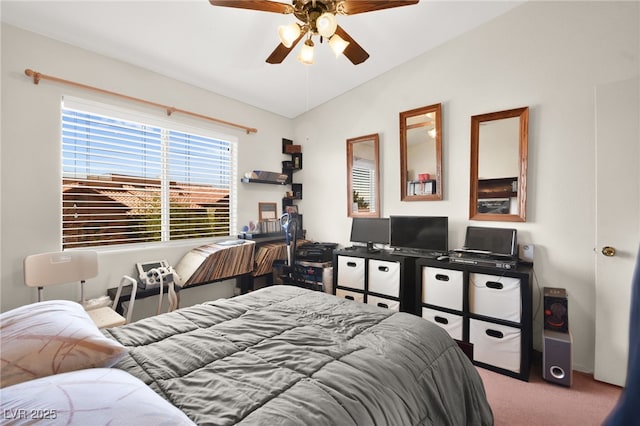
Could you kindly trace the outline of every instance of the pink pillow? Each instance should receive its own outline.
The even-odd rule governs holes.
[[[52,300],[28,305],[0,314],[0,388],[37,378],[70,371],[96,367],[110,367],[123,357],[128,351],[123,345],[103,335],[80,304],[71,301],[59,300]]]

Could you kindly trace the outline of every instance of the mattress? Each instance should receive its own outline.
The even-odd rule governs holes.
[[[199,425],[491,425],[493,419],[479,374],[468,359],[444,330],[420,317],[338,298],[332,295],[291,286],[276,285],[229,299],[222,299],[188,307],[103,332],[129,348],[128,355],[115,366],[136,376]]]

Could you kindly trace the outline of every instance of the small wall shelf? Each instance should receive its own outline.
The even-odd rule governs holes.
[[[264,180],[260,179],[242,178],[241,177],[241,182],[244,183],[259,183],[264,184],[283,185],[287,185],[290,184],[286,182],[274,181]]]
[[[287,176],[286,181],[259,179],[248,178],[244,177],[239,180],[243,183],[253,183],[277,185],[284,186],[286,185],[291,186],[291,191],[287,191],[287,195],[282,198],[282,209],[284,213],[289,206],[294,206],[294,201],[302,200],[302,183],[293,183],[293,176],[295,171],[302,170],[302,165],[303,157],[300,145],[293,145],[293,141],[283,138],[282,141],[282,153],[291,156],[290,160],[282,161],[282,174]],[[302,216],[299,213],[299,223],[301,223]],[[295,149],[291,149],[293,146]]]

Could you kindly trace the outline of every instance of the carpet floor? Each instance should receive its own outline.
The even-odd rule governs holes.
[[[529,383],[481,368],[477,368],[484,383],[488,400],[493,410],[495,426],[559,426],[575,426],[601,425],[616,404],[622,389],[619,387],[594,380],[592,375],[574,371],[572,387],[566,387],[548,382],[542,379],[540,366],[532,365]]]

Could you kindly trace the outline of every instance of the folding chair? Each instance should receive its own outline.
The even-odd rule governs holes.
[[[44,253],[27,256],[24,261],[25,283],[27,287],[38,287],[38,301],[42,301],[44,287],[79,281],[81,290],[81,304],[87,309],[84,293],[84,285],[86,280],[97,276],[98,268],[97,253],[93,251],[75,251],[69,251]],[[115,311],[122,287],[121,283],[112,307],[106,306],[86,310],[98,328],[104,328],[118,326],[126,323],[126,319]]]

